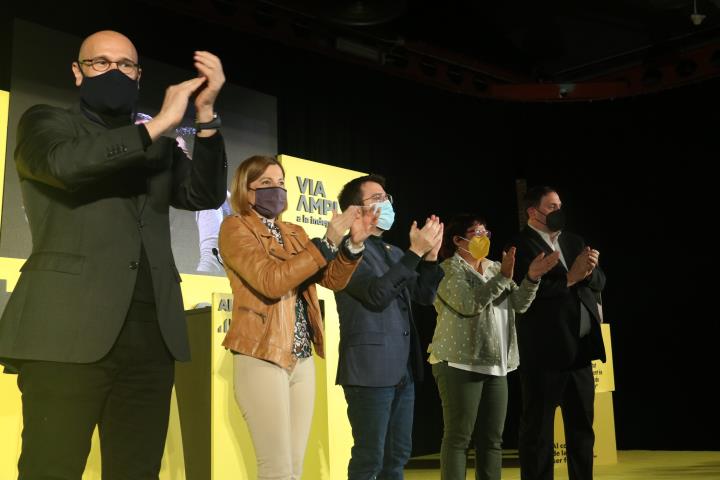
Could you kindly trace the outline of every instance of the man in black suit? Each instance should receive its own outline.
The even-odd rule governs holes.
[[[339,196],[339,203],[343,210],[352,205],[361,205],[367,208],[380,208],[380,214],[375,232],[366,241],[362,260],[345,289],[335,294],[340,322],[339,360],[336,383],[342,385],[348,405],[347,411],[354,439],[348,470],[348,480],[366,480],[371,479],[398,480],[403,478],[403,469],[411,453],[414,400],[414,382],[422,378],[422,357],[418,335],[412,314],[411,301],[431,306],[444,273],[437,263],[437,256],[442,240],[443,226],[438,217],[431,216],[421,229],[414,222],[410,230],[410,247],[406,252],[382,241],[381,234],[392,227],[394,216],[391,196],[385,192],[385,179],[377,174],[354,179],[344,186]]]
[[[516,247],[515,281],[519,282],[526,276],[530,263],[538,254],[560,251],[560,262],[544,276],[534,301],[528,310],[517,319],[517,327],[520,356],[520,376],[523,401],[519,447],[522,480],[548,480],[553,478],[554,454],[553,432],[555,409],[560,405],[564,422],[570,480],[588,480],[592,479],[594,434],[593,429],[594,401],[594,382],[591,365],[593,359],[606,359],[600,330],[599,297],[605,283],[605,277],[598,264],[599,252],[586,246],[581,237],[564,230],[565,219],[559,194],[550,187],[536,187],[527,192],[525,203],[529,219],[527,225],[510,243]]]
[[[175,360],[190,359],[178,274],[171,251],[168,218],[169,205],[190,210],[216,208],[225,200],[227,168],[224,145],[214,113],[214,102],[225,80],[220,60],[208,52],[196,52],[193,61],[199,77],[168,87],[160,113],[144,125],[133,124],[141,73],[135,48],[128,38],[116,32],[102,31],[89,36],[81,45],[78,60],[71,65],[81,101],[69,110],[38,104],[27,111],[20,121],[15,159],[33,242],[32,250],[0,321],[0,355],[3,363],[17,370],[23,405],[22,451],[18,467],[20,480],[82,478],[94,428],[99,425],[103,479],[157,479],[167,430]],[[172,139],[160,134],[179,125],[193,93],[199,128],[192,162]]]

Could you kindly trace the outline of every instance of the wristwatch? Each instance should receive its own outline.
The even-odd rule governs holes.
[[[221,120],[217,113],[213,113],[213,119],[209,122],[200,123],[196,121],[194,126],[196,131],[207,130],[219,129],[221,126]]]

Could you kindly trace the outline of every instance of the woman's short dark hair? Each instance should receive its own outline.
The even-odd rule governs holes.
[[[453,256],[458,248],[452,240],[455,236],[466,237],[466,233],[473,225],[478,224],[487,227],[485,219],[481,215],[466,213],[454,215],[446,224],[444,230],[444,237],[440,252],[440,257],[444,259]]]

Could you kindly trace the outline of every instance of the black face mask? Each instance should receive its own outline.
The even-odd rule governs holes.
[[[543,215],[545,215],[545,224],[551,232],[557,232],[565,228],[566,222],[566,217],[563,209],[559,209]]]
[[[115,68],[100,75],[92,77],[83,76],[83,80],[80,86],[80,98],[84,105],[97,114],[111,115],[130,114],[134,111],[139,96],[138,81],[130,78]]]

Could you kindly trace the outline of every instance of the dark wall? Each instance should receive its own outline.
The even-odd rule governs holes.
[[[714,244],[704,232],[714,227],[709,202],[716,183],[713,173],[717,118],[718,80],[648,97],[596,103],[568,104],[513,104],[464,98],[348,67],[303,59],[304,82],[296,78],[294,88],[279,95],[279,143],[284,153],[386,175],[399,213],[389,238],[406,247],[408,223],[436,212],[447,218],[453,212],[478,211],[486,215],[493,233],[493,253],[499,259],[499,248],[517,228],[516,178],[526,178],[529,185],[550,184],[558,189],[570,216],[569,228],[583,235],[598,250],[609,281],[604,296],[606,320],[612,325],[616,383],[614,398],[618,447],[622,449],[717,449],[720,445],[715,433],[702,426],[718,418],[716,403],[708,393],[712,351],[718,331],[711,290]],[[431,379],[418,389],[415,430],[415,454],[437,451],[442,426],[435,384]],[[519,401],[517,379],[511,374],[511,398],[505,446],[516,446]],[[435,323],[433,309],[421,309],[420,329],[427,345]],[[301,66],[291,62],[284,67],[300,72]]]
[[[2,16],[0,19],[0,90],[8,91],[10,86],[10,82],[11,48],[11,40],[13,32],[13,16]]]
[[[83,34],[109,26],[125,32],[135,40],[142,54],[182,66],[195,45],[221,54],[229,80],[278,97],[279,148],[280,152],[358,170],[381,173],[388,177],[388,190],[396,197],[397,219],[389,240],[406,247],[409,224],[434,212],[446,217],[454,212],[476,210],[485,214],[494,233],[492,253],[497,259],[502,242],[518,229],[514,179],[526,178],[529,185],[544,183],[557,187],[569,214],[569,228],[583,235],[598,250],[609,281],[604,296],[606,320],[612,324],[616,382],[615,403],[617,439],[619,449],[719,449],[720,443],[710,425],[717,424],[717,403],[709,393],[715,376],[711,358],[718,332],[713,286],[716,249],[712,234],[716,219],[710,203],[717,188],[714,173],[719,82],[713,81],[643,98],[583,104],[512,104],[462,97],[385,76],[373,71],[289,49],[212,25],[151,9],[138,16],[131,9],[98,18],[92,23],[68,20],[60,26],[54,19],[25,12],[25,18]],[[415,454],[439,450],[441,419],[435,385],[430,377],[418,390],[415,431]],[[511,400],[505,446],[516,445],[518,391],[511,375]],[[419,309],[419,322],[425,343],[429,342],[434,324],[433,309]],[[152,27],[160,19],[177,27],[177,38],[158,35]]]

